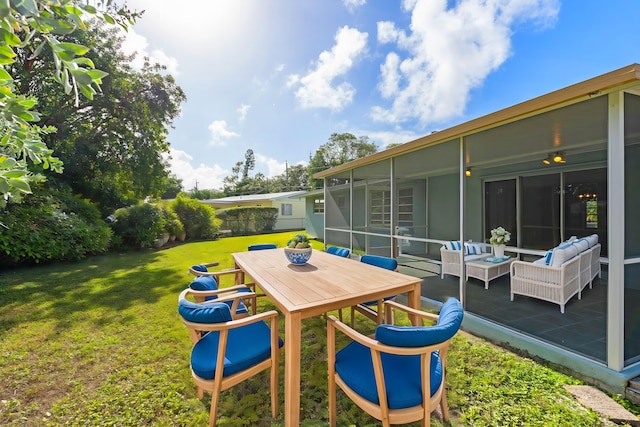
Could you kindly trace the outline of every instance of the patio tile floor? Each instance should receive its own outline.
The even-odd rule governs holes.
[[[566,305],[564,314],[561,314],[559,305],[532,298],[516,295],[514,301],[510,301],[509,275],[491,281],[489,289],[485,290],[483,282],[471,278],[467,283],[467,310],[478,316],[501,325],[538,338],[600,362],[606,361],[606,310],[607,284],[605,275],[594,282],[593,289],[585,288],[580,301],[575,295]],[[458,298],[459,281],[457,277],[447,276],[442,280],[439,276],[407,265],[419,266],[414,262],[406,263],[400,260],[400,272],[423,278],[422,289],[422,297],[442,302],[451,296]]]

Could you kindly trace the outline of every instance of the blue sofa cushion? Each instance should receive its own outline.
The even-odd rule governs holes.
[[[438,321],[435,326],[399,326],[384,324],[377,326],[374,337],[377,340],[388,345],[398,347],[418,347],[431,345],[446,341],[455,335],[460,328],[464,314],[464,311],[460,302],[454,298],[449,298],[441,308]]]
[[[390,409],[397,409],[408,408],[422,404],[422,388],[420,372],[420,356],[402,356],[383,353],[381,356],[386,387],[388,404]],[[370,349],[356,342],[351,342],[336,354],[335,370],[347,385],[357,393],[372,403],[379,404],[372,359]],[[442,364],[437,352],[432,352],[431,357],[430,382],[430,391],[431,395],[435,394],[439,388],[443,379]]]
[[[258,322],[238,328],[229,330],[227,345],[224,364],[223,376],[228,376],[242,371],[269,358],[271,354],[270,339],[270,330],[267,324],[263,322]],[[204,379],[213,379],[215,374],[217,356],[219,340],[219,332],[211,331],[205,335],[194,346],[191,356],[191,366],[195,374]],[[283,341],[279,338],[279,347],[283,346]]]

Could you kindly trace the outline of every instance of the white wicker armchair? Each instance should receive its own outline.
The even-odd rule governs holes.
[[[460,277],[460,259],[461,249],[450,249],[451,244],[459,244],[459,242],[446,242],[448,243],[440,248],[441,256],[441,278],[443,279],[445,274]],[[462,250],[465,252],[464,261],[467,262],[476,260],[486,258],[491,256],[491,247],[483,243],[473,242],[465,242],[465,248]]]
[[[527,296],[548,301],[554,303],[559,304],[561,313],[564,313],[566,303],[576,294],[581,298],[580,291],[581,291],[580,256],[575,256],[558,267],[553,267],[548,265],[521,261],[514,261],[511,265],[511,302],[516,294]]]

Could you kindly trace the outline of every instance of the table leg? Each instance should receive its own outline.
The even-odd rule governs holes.
[[[408,303],[409,307],[417,309],[421,309],[421,283],[417,282],[414,286],[413,290],[408,292]],[[419,316],[411,315],[409,317],[411,322],[413,326],[422,326],[422,320]]]
[[[301,367],[300,363],[301,349],[301,317],[300,313],[290,313],[285,316],[285,380],[284,384],[285,392],[285,403],[284,407],[285,415],[285,426],[290,427],[298,426],[300,421],[300,373]]]

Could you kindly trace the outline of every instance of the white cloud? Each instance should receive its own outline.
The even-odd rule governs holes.
[[[241,104],[241,105],[236,111],[238,112],[239,116],[238,120],[241,122],[243,122],[246,118],[248,111],[251,107],[250,105],[245,104]]]
[[[223,179],[229,174],[228,171],[216,164],[212,166],[208,166],[202,163],[195,167],[192,165],[193,157],[183,151],[170,148],[171,161],[169,159],[170,168],[171,172],[181,179],[184,190],[188,191],[195,188],[196,184],[199,189],[221,189],[223,186]]]
[[[315,69],[302,77],[295,75],[289,76],[288,83],[289,87],[300,86],[294,94],[303,108],[329,108],[335,111],[339,111],[352,102],[355,90],[349,83],[345,82],[334,84],[334,79],[346,75],[366,49],[368,34],[346,26],[339,29],[335,37],[335,44],[330,51],[324,51],[320,54]]]
[[[559,10],[558,0],[460,0],[451,8],[447,0],[404,0],[404,8],[412,14],[410,34],[397,29],[392,22],[378,22],[378,42],[383,43],[395,42],[399,48],[407,52],[404,57],[398,52],[390,52],[381,66],[381,79],[378,88],[382,96],[392,101],[390,108],[377,106],[372,109],[372,115],[375,120],[398,123],[417,118],[423,124],[446,121],[463,113],[471,90],[481,85],[488,74],[496,69],[509,57],[511,49],[511,38],[516,22],[531,21],[540,26],[546,26],[555,23]]]
[[[257,163],[260,164],[266,165],[268,171],[265,175],[270,178],[276,176],[281,175],[285,172],[286,166],[286,162],[280,162],[274,159],[261,154],[256,154],[255,158]]]
[[[417,134],[411,131],[409,131],[398,129],[399,130],[387,131],[379,131],[359,132],[359,134],[366,135],[369,137],[370,142],[375,141],[378,145],[380,150],[386,149],[388,145],[409,142],[423,136],[422,134]]]
[[[135,69],[142,69],[145,57],[149,58],[151,64],[157,63],[166,67],[168,73],[176,77],[179,75],[177,59],[168,55],[163,51],[159,49],[154,49],[149,52],[149,44],[146,37],[138,34],[131,28],[126,33],[123,31],[125,37],[121,49],[126,55],[136,54],[130,65]]]
[[[238,133],[228,130],[227,127],[226,121],[222,120],[218,120],[212,122],[208,127],[211,134],[211,144],[213,145],[222,146],[226,145],[228,139],[240,136]]]
[[[351,12],[352,12],[356,9],[366,4],[366,0],[343,0],[343,2],[346,8]]]

